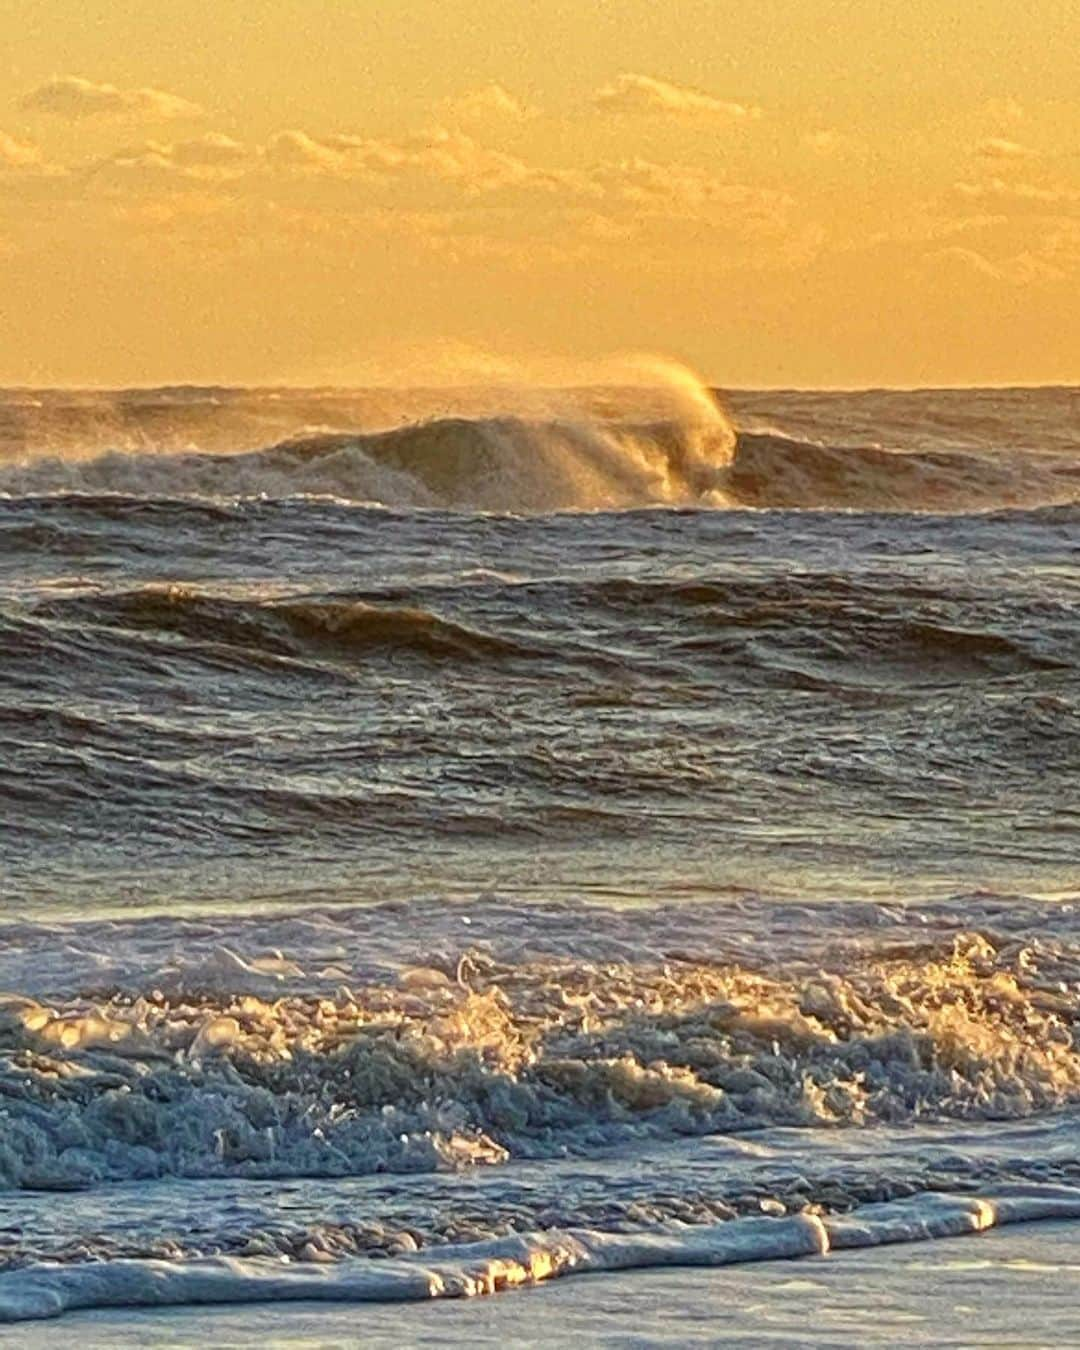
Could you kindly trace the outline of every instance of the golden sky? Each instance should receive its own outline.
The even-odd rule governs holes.
[[[723,386],[1080,382],[1080,5],[1068,0],[396,0],[0,0],[5,55],[0,103],[0,381],[7,384],[427,380],[558,360],[568,371],[619,351],[653,351],[686,362]]]

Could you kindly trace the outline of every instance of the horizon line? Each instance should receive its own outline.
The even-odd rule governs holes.
[[[117,384],[83,382],[48,384],[0,382],[0,393],[98,393],[155,392],[168,390],[266,392],[290,391],[393,392],[443,392],[475,390],[503,391],[516,389],[561,392],[592,390],[644,390],[665,389],[665,383],[588,383],[574,384],[477,381],[441,384],[437,382],[405,384],[388,383],[240,382],[206,382],[194,380]],[[791,393],[827,394],[916,393],[1005,392],[1041,392],[1053,390],[1080,390],[1079,376],[1074,380],[913,384],[909,383],[825,384],[726,384],[703,379],[700,386],[712,393],[728,394]]]

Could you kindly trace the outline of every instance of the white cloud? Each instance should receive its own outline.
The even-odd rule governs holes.
[[[682,117],[705,117],[737,122],[761,116],[760,108],[739,102],[724,100],[697,89],[677,85],[642,74],[623,73],[607,84],[596,90],[593,96],[593,104],[602,111],[615,114],[654,114]]]
[[[924,258],[927,262],[952,271],[958,270],[997,280],[1002,278],[1001,272],[982,254],[975,250],[963,246],[953,245],[926,253]]]
[[[243,144],[224,134],[215,132],[208,132],[201,136],[172,144],[166,148],[169,155],[175,163],[185,166],[210,168],[236,165],[248,158],[249,152]]]
[[[273,136],[264,153],[267,163],[286,170],[357,179],[377,186],[411,178],[449,185],[469,195],[507,191],[540,193],[569,201],[607,203],[646,210],[655,215],[688,217],[717,202],[744,212],[770,213],[791,203],[785,193],[730,184],[705,169],[690,165],[657,163],[639,156],[577,168],[547,168],[488,147],[461,131],[438,128],[398,139],[366,139],[337,135],[316,138],[297,129]]]
[[[208,181],[234,178],[245,171],[255,162],[252,154],[244,145],[221,133],[209,132],[202,136],[172,143],[148,141],[142,145],[119,150],[92,165],[89,173],[96,183],[133,185],[137,183],[182,178]]]
[[[0,130],[0,168],[32,168],[42,164],[42,156],[40,149],[36,145],[16,139]]]
[[[982,157],[995,160],[1009,161],[1035,157],[1037,152],[1016,141],[1000,137],[988,137],[979,142],[976,148],[976,153]]]
[[[976,250],[957,246],[951,246],[924,254],[924,262],[951,272],[959,272],[1019,287],[1036,286],[1040,284],[1056,284],[1067,278],[1069,274],[1063,258],[1055,258],[1049,249],[1028,249],[992,260]]]
[[[672,208],[681,211],[718,199],[723,194],[724,184],[708,172],[691,166],[658,164],[640,157],[601,164],[591,174],[591,180],[603,195],[634,204]]]
[[[852,242],[844,251],[857,251],[865,247],[876,248],[882,245],[898,244],[903,245],[934,243],[962,236],[992,231],[1009,224],[1009,217],[1003,214],[981,213],[961,215],[949,214],[945,215],[929,210],[927,204],[921,204],[911,215],[891,220],[887,228],[860,237],[857,242]]]
[[[532,116],[534,111],[519,98],[511,93],[500,82],[493,82],[468,90],[456,97],[445,101],[444,106],[450,116],[469,121],[481,122],[488,121],[520,122]]]
[[[373,141],[364,143],[358,151],[365,163],[385,174],[417,171],[455,182],[474,191],[528,183],[539,186],[548,176],[534,168],[519,158],[486,147],[464,133],[437,128],[432,131],[394,141]]]
[[[1080,190],[1064,186],[1044,186],[1022,181],[1008,181],[997,177],[981,182],[958,182],[953,185],[953,191],[963,199],[1001,205],[1016,205],[1050,208],[1080,202]]]
[[[298,171],[377,180],[417,175],[458,185],[466,191],[481,192],[508,187],[525,186],[555,189],[563,184],[565,176],[532,167],[519,158],[485,146],[463,132],[438,127],[428,131],[396,139],[371,139],[337,135],[317,138],[297,129],[276,133],[265,149],[266,160],[274,166]]]
[[[0,131],[0,175],[17,175],[24,181],[29,178],[40,179],[54,179],[63,177],[67,172],[63,166],[47,160],[39,146]]]
[[[20,102],[24,109],[45,112],[73,120],[97,116],[136,116],[151,119],[191,118],[202,115],[203,110],[197,105],[174,94],[148,87],[125,89],[106,83],[97,83],[75,76],[56,76],[25,95]]]
[[[273,165],[281,168],[336,173],[345,171],[344,159],[340,151],[298,129],[291,129],[279,132],[272,136],[265,149],[266,158]]]

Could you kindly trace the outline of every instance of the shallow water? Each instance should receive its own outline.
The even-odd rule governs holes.
[[[203,1261],[239,1258],[238,1289],[267,1262],[366,1280],[379,1261],[452,1264],[463,1243],[523,1242],[535,1255],[569,1231],[588,1243],[674,1241],[754,1220],[752,1252],[875,1204],[995,1204],[1021,1187],[1074,1186],[1080,1070],[1080,446],[1077,390],[737,395],[728,420],[625,391],[593,391],[570,406],[462,396],[175,390],[110,394],[9,393],[0,405],[0,868],[0,1254],[6,1291],[92,1262],[106,1291],[131,1259],[170,1261],[179,1280]]]
[[[608,1274],[602,1279],[564,1281],[506,1298],[411,1305],[405,1312],[409,1344],[439,1347],[449,1344],[555,1346],[574,1339],[591,1346],[672,1346],[699,1345],[847,1347],[851,1345],[952,1347],[997,1346],[1055,1347],[1080,1341],[1076,1294],[1080,1226],[1049,1223],[991,1230],[974,1242],[956,1241],[929,1249],[921,1245],[853,1250],[833,1259],[752,1263],[713,1272],[696,1269],[642,1270]],[[170,1314],[110,1310],[74,1315],[66,1329],[88,1347],[217,1345],[291,1347],[295,1350],[358,1345],[395,1348],[403,1342],[403,1310],[400,1306],[306,1303],[183,1309]],[[17,1343],[30,1350],[55,1344],[56,1326],[46,1323],[21,1326]]]

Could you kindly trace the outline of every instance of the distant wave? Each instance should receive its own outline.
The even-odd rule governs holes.
[[[46,457],[0,471],[0,492],[12,496],[58,493],[119,494],[131,497],[220,499],[314,495],[394,507],[532,513],[560,510],[616,510],[657,505],[952,512],[1073,503],[1080,497],[1080,459],[1027,452],[891,451],[879,448],[828,445],[766,432],[731,433],[724,423],[552,421],[501,417],[435,419],[376,434],[326,432],[296,437],[262,449],[233,454],[137,452],[113,452],[87,459]]]
[[[705,501],[720,488],[731,457],[731,436],[723,424],[560,422],[504,418],[444,418],[376,434],[322,433],[295,438],[264,449],[229,455],[197,453],[110,453],[90,459],[50,458],[36,460],[0,473],[0,492],[15,496],[53,492],[117,492],[133,496],[208,497],[326,495],[346,500],[396,506],[511,512],[540,512],[565,509],[618,509],[655,504],[689,504]]]
[[[796,440],[776,434],[741,434],[727,483],[728,490],[740,504],[764,507],[827,508],[945,512],[1072,503],[1080,498],[1080,459],[1027,453],[893,452],[876,447],[841,447]]]

